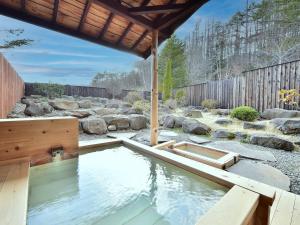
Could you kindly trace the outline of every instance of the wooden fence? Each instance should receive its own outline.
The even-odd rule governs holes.
[[[23,81],[2,54],[0,52],[0,118],[5,118],[15,105],[16,102],[21,99],[24,95],[24,83]]]
[[[290,62],[257,69],[245,72],[241,75],[230,79],[215,81],[211,81],[195,85],[185,87],[181,87],[187,92],[187,100],[190,105],[199,106],[204,99],[213,99],[217,100],[221,108],[232,108],[243,105],[252,106],[261,112],[266,109],[275,107],[280,108],[289,108],[279,101],[279,90],[284,89],[295,89],[299,94],[300,86],[300,60]],[[300,102],[298,96],[296,100],[299,104]]]

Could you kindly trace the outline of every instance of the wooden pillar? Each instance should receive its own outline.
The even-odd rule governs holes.
[[[152,35],[152,45],[151,49],[152,61],[152,76],[151,97],[151,133],[150,142],[151,146],[159,144],[158,143],[158,61],[157,56],[158,36],[158,32],[157,30],[153,30]]]

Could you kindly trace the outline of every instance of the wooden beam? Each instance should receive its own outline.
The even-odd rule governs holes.
[[[142,57],[144,57],[144,55],[129,48],[122,46],[117,46],[113,43],[111,43],[105,40],[102,40],[96,37],[93,37],[64,26],[60,24],[54,23],[53,21],[49,21],[41,19],[35,16],[30,15],[26,13],[11,8],[3,5],[1,5],[0,10],[0,14],[6,16],[14,18],[35,25],[49,29],[78,38],[98,44],[111,48],[126,52]]]
[[[114,14],[112,13],[110,13],[107,20],[106,21],[106,22],[100,33],[98,37],[100,39],[102,39],[104,35],[107,31],[110,24],[114,16]]]
[[[24,13],[26,10],[26,0],[21,0],[21,8]]]
[[[61,0],[55,0],[54,5],[53,13],[52,20],[54,22],[56,22],[58,13],[59,1]]]
[[[78,30],[79,32],[82,28],[86,20],[86,18],[88,14],[90,8],[93,1],[91,0],[87,0],[86,4],[85,5],[85,9],[84,7],[83,13],[81,17],[80,23],[79,25]]]
[[[155,22],[154,27],[159,30],[163,30],[163,29],[168,27],[177,21],[181,21],[182,24],[186,19],[186,18],[191,16],[195,11],[205,3],[209,0],[192,0],[187,3],[185,8],[184,8],[179,12],[175,14],[177,15],[171,14],[170,14],[160,19]]]
[[[139,16],[131,15],[127,7],[122,6],[124,5],[117,4],[117,3],[113,1],[101,0],[94,0],[94,3],[99,6],[104,8],[115,14],[120,16],[135,24],[137,24],[149,30],[153,30],[153,22],[149,20],[142,16]]]
[[[141,42],[141,40],[142,42],[147,35],[148,33],[148,30],[145,30],[144,32],[133,45],[131,48],[133,51]]]
[[[151,50],[152,56],[152,78],[151,99],[151,131],[150,144],[153,146],[158,144],[158,59],[157,55],[158,41],[158,30],[153,30],[152,33],[152,45]]]
[[[176,12],[186,7],[187,4],[169,4],[165,5],[162,5],[148,6],[134,7],[129,9],[129,11],[132,15],[136,15],[153,14],[158,14],[171,13]]]
[[[119,45],[120,45],[122,41],[128,33],[133,25],[133,24],[131,21],[128,26],[127,26],[118,40],[116,44]]]

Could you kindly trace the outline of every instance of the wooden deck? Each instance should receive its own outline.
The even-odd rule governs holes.
[[[23,159],[16,161],[17,160],[12,161],[0,162],[0,225],[25,225],[26,223],[27,208],[29,176],[29,170],[30,164],[28,159]]]

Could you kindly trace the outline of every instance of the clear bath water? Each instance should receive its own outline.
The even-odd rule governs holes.
[[[205,213],[227,192],[226,188],[195,175],[158,159],[142,155],[123,146],[118,146],[105,150],[92,152],[82,155],[77,159],[60,161],[31,168],[27,225],[153,225],[194,225],[199,217]]]

